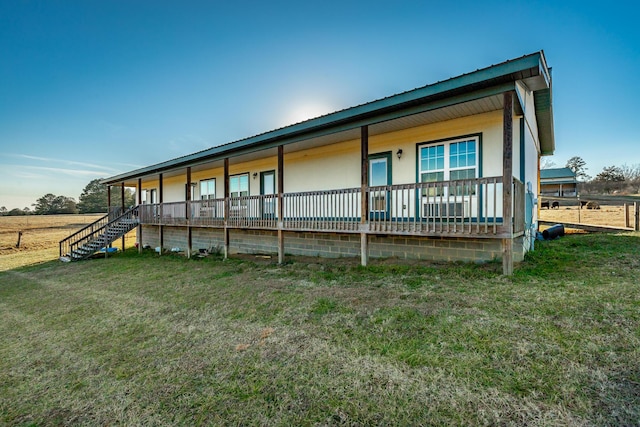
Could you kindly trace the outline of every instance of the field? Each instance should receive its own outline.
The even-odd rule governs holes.
[[[0,216],[0,271],[41,262],[57,259],[59,254],[59,241],[65,238],[86,225],[99,219],[104,214],[88,214],[86,215],[41,215],[19,216]],[[128,236],[126,246],[132,246],[135,242],[135,232]],[[19,230],[23,232],[21,239],[20,247],[16,248]],[[113,246],[120,247],[122,241],[118,240]]]
[[[112,257],[67,264],[55,261],[0,273],[0,425],[368,425],[639,425],[640,413],[640,232],[617,235],[570,235],[554,241],[540,242],[510,278],[501,275],[501,264],[407,264],[377,261],[365,269],[350,259],[324,260],[291,257],[283,266],[255,257],[188,259],[132,249]]]
[[[540,209],[540,220],[550,221],[558,223],[579,223],[593,225],[600,225],[618,227],[626,227],[624,206],[602,205],[600,209],[588,209],[584,208],[580,209],[576,206],[567,206],[563,204],[557,209]],[[633,220],[633,209],[631,206],[630,213],[631,222]]]

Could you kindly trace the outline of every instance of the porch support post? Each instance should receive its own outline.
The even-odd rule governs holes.
[[[109,219],[110,219],[111,213],[112,200],[111,199],[111,186],[109,185],[107,185],[107,195],[108,203],[107,214],[109,215]]]
[[[121,185],[121,195],[122,209],[122,213],[124,213],[126,209],[125,202],[125,186],[124,181]],[[123,235],[121,239],[121,246],[123,252],[125,249],[125,235]]]
[[[140,221],[139,221],[136,232],[136,238],[138,245],[138,252],[142,254],[142,225]],[[142,203],[142,179],[140,178],[138,179],[137,188],[137,204],[139,207]],[[139,217],[141,216],[140,214]]]
[[[187,180],[186,189],[186,193],[185,197],[186,201],[185,206],[185,212],[187,227],[187,258],[191,258],[192,244],[191,216],[191,167],[187,167],[186,176],[186,182]]]
[[[224,236],[224,259],[227,259],[229,255],[229,231],[228,227],[229,211],[229,158],[225,158],[224,161],[224,226],[223,230]]]
[[[159,175],[159,207],[158,211],[159,219],[159,244],[160,250],[159,255],[163,255],[162,254],[164,246],[163,222],[164,215],[163,214],[163,175],[161,172]]]
[[[283,147],[281,144],[278,148],[278,174],[277,178],[278,204],[278,213],[277,211],[278,219],[278,263],[280,264],[284,263],[285,258],[284,251],[284,218],[283,211],[284,213],[283,204],[284,180],[284,164]]]
[[[367,266],[368,262],[368,218],[369,208],[368,185],[368,126],[361,126],[361,222],[360,226],[361,244],[361,266]]]
[[[513,201],[512,197],[513,177],[513,92],[505,92],[503,96],[504,101],[503,114],[503,227],[508,236],[502,239],[503,265],[503,275],[513,275]]]

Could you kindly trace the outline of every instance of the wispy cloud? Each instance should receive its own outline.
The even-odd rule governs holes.
[[[18,171],[13,172],[13,176],[17,178],[24,179],[45,179],[49,177],[47,176],[36,173],[18,170]]]
[[[102,173],[109,173],[120,172],[119,170],[112,167],[100,165],[95,163],[81,162],[64,159],[51,158],[21,154],[5,154],[6,156],[15,158],[19,158],[44,162],[62,164],[72,166],[80,166],[86,168],[92,168],[99,169],[103,171]]]
[[[91,170],[83,169],[73,169],[52,167],[30,166],[21,166],[27,169],[41,171],[45,171],[63,174],[76,177],[83,176],[93,176],[98,177],[103,175],[104,171]]]

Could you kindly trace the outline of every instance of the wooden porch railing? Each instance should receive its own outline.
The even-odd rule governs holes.
[[[284,213],[283,226],[286,230],[347,231],[355,232],[359,230],[360,223],[361,193],[360,188],[290,193],[283,194],[283,209]]]
[[[513,191],[514,207],[513,230],[514,235],[522,234],[525,229],[525,187],[523,182],[514,177],[513,182],[514,187]]]
[[[278,218],[278,195],[263,195],[145,205],[140,205],[140,220],[142,224],[226,228],[278,229],[281,223],[282,229],[289,231],[318,231],[356,233],[364,231],[375,234],[438,235],[448,235],[490,237],[504,237],[512,233],[521,233],[524,229],[524,185],[517,179],[513,179],[514,220],[502,221],[502,177],[486,177],[475,179],[369,187],[366,193],[369,198],[369,211],[366,224],[361,224],[362,188],[351,188],[334,190],[288,193],[282,194],[283,218]],[[225,203],[228,207],[229,216],[225,219]]]

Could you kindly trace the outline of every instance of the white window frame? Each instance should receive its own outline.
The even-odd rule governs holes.
[[[229,176],[229,196],[231,199],[241,197],[247,197],[250,195],[249,176],[249,172],[245,173],[242,173]],[[241,200],[232,200],[231,206],[230,206],[232,210],[237,211],[246,210],[247,206],[247,199],[243,199]],[[244,191],[240,188],[241,178],[246,176],[246,190]],[[234,183],[236,179],[238,188],[236,191],[233,191]],[[241,194],[245,192],[247,194]]]
[[[212,200],[216,199],[216,178],[210,178],[208,179],[200,180],[199,191],[200,200]],[[207,191],[208,192],[203,192],[203,184],[207,184],[208,188],[210,183],[214,184],[213,185],[213,194],[211,194]]]
[[[461,170],[474,169],[474,178],[479,178],[479,161],[480,137],[475,135],[466,137],[423,143],[418,145],[418,177],[420,182],[422,182],[422,174],[427,173],[444,172],[443,177],[444,182],[450,180],[451,171],[457,171]],[[467,142],[472,140],[475,144],[475,163],[473,167],[466,166],[450,168],[451,154],[451,145],[463,142]],[[438,146],[444,146],[444,167],[432,170],[422,170],[422,148],[435,147]]]
[[[451,172],[473,169],[473,179],[478,178],[480,169],[480,156],[481,144],[479,135],[468,136],[429,142],[418,144],[418,181],[423,182],[423,174],[430,173],[442,173],[444,182],[451,180]],[[425,189],[422,193],[422,206],[432,206],[428,211],[438,212],[437,215],[430,214],[429,216],[450,216],[454,210],[454,205],[459,204],[458,209],[463,209],[466,213],[471,206],[471,196],[475,195],[475,187],[471,185],[471,188],[462,185],[453,187],[448,185],[445,188],[441,187],[429,189]],[[451,167],[451,147],[462,142],[473,142],[475,146],[474,151],[475,160],[472,166],[467,165],[461,166]],[[443,146],[443,167],[439,168],[423,170],[423,164],[422,150],[431,147],[438,147]]]

